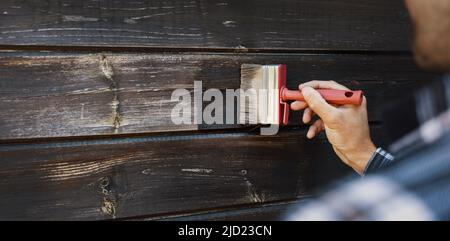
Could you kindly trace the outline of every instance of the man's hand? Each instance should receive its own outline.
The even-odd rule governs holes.
[[[366,98],[364,96],[361,106],[345,105],[336,107],[327,103],[315,89],[326,89],[349,90],[349,89],[333,81],[311,81],[298,86],[306,101],[296,101],[291,104],[291,110],[304,110],[303,118],[303,122],[307,123],[311,122],[313,115],[317,114],[320,118],[311,125],[306,135],[310,140],[324,130],[329,141],[332,145],[335,152],[340,158],[345,163],[351,167],[357,172],[362,175],[368,162],[376,148],[371,140],[368,123]]]

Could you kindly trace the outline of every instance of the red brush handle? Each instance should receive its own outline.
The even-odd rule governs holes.
[[[327,102],[331,104],[340,105],[348,105],[346,104],[355,105],[361,105],[363,97],[363,93],[361,90],[355,91],[334,90],[332,89],[316,89]],[[283,101],[294,100],[305,101],[301,91],[297,90],[296,91],[292,90],[288,90],[286,87],[281,90],[281,97]]]

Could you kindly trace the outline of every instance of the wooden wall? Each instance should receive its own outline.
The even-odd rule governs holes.
[[[227,125],[174,125],[170,119],[171,108],[178,102],[171,101],[172,90],[179,88],[193,90],[194,81],[203,81],[203,88],[232,89],[239,88],[240,63],[288,64],[288,87],[295,88],[300,82],[316,79],[333,79],[352,88],[365,90],[368,101],[372,133],[378,144],[383,143],[382,129],[383,125],[378,107],[392,100],[399,91],[407,91],[435,77],[416,68],[410,53],[408,16],[401,0],[279,0],[210,0],[172,1],[66,0],[1,0],[0,5],[0,220],[35,220],[176,219],[276,219],[291,206],[301,201],[336,178],[352,172],[335,157],[324,135],[314,140],[304,138],[307,127],[299,122],[299,113],[292,113],[290,124],[275,136],[260,136],[253,126]]]

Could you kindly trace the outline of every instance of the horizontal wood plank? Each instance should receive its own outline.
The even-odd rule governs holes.
[[[372,121],[380,120],[379,106],[387,102],[395,96],[419,85],[424,81],[432,79],[433,75],[418,70],[409,56],[361,55],[320,55],[298,54],[68,54],[60,53],[2,52],[0,58],[0,140],[33,138],[122,134],[205,129],[236,128],[236,125],[221,125],[191,124],[175,125],[171,118],[172,108],[180,102],[171,100],[172,92],[178,88],[184,88],[190,91],[193,103],[193,91],[194,81],[202,81],[204,90],[214,88],[221,90],[240,88],[240,64],[245,63],[286,63],[288,70],[288,87],[295,88],[301,82],[314,79],[333,79],[354,89],[363,89],[368,97],[370,117]],[[299,124],[299,113],[291,113],[291,124]]]
[[[194,213],[185,213],[159,217],[141,217],[131,220],[142,221],[155,221],[153,220],[162,221],[277,221],[286,219],[287,215],[291,212],[295,211],[298,206],[302,205],[309,198],[305,197],[298,200],[290,201],[285,201],[266,204],[255,204],[250,206],[242,207],[228,208],[221,210],[211,210]]]
[[[178,0],[166,1],[162,0],[150,1],[139,0],[131,1],[91,0],[37,0],[31,1],[1,0],[0,5],[0,45],[110,46],[174,48],[222,48],[243,50],[248,49],[323,49],[409,51],[409,18],[401,0],[313,0],[282,0],[278,1],[264,0],[194,0],[188,1]]]
[[[280,200],[291,200],[309,193],[314,187],[346,173],[350,170],[342,164],[333,153],[324,136],[312,141],[305,138],[305,131],[301,129],[293,129],[274,136],[261,136],[243,132],[219,134],[165,135],[129,138],[103,139],[87,141],[73,141],[47,142],[31,144],[0,144],[0,220],[85,220],[119,218],[149,215],[156,216],[170,216],[178,212],[196,211],[236,205],[258,204]],[[326,175],[320,176],[320,172],[315,171],[316,166],[326,166]]]

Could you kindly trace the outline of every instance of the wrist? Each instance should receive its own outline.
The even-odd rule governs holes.
[[[353,169],[361,175],[363,175],[365,169],[374,152],[376,151],[376,147],[371,140],[370,140],[360,145],[357,149],[347,152],[346,155],[347,159],[348,157],[349,164]]]

